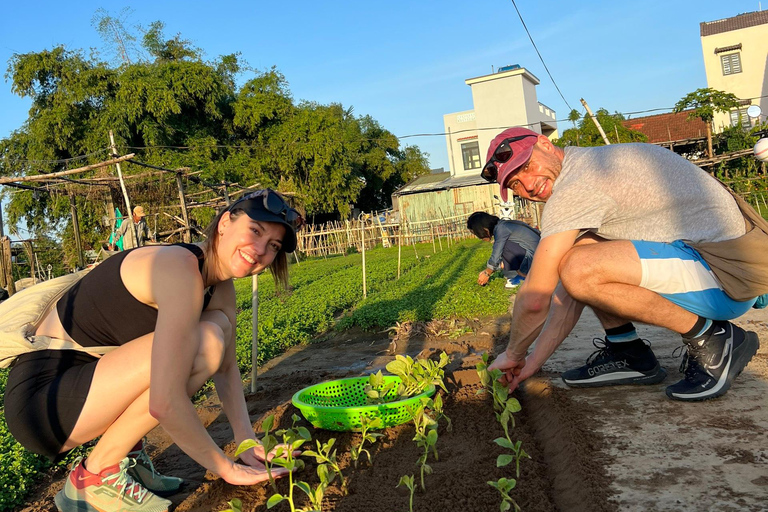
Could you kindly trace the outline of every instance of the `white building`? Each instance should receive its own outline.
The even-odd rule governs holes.
[[[535,87],[541,82],[533,74],[518,65],[501,67],[496,73],[464,80],[471,87],[474,109],[444,115],[444,122],[451,177],[478,175],[485,161],[485,156],[491,140],[501,131],[510,127],[520,126],[528,128],[552,138],[558,138],[555,111],[538,101]]]

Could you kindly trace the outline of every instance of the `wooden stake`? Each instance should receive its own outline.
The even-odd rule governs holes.
[[[83,269],[85,266],[80,235],[79,224],[78,220],[76,202],[74,194],[70,190],[69,195],[71,210],[72,222],[77,254],[79,268]],[[128,219],[129,222],[132,222],[132,219]]]
[[[433,223],[430,223],[430,227],[432,240],[433,250],[433,254],[436,254],[435,237],[434,232],[434,228],[432,224]]]
[[[258,291],[258,275],[253,275],[252,278],[252,360],[251,383],[251,391],[253,394],[256,390],[258,351],[258,308],[259,304]]]
[[[182,216],[186,229],[183,236],[185,243],[191,243],[191,233],[188,213],[186,205],[186,202],[181,174],[182,173],[176,173],[176,180],[179,193],[179,197],[181,209]]]
[[[12,264],[11,245],[10,238],[6,236],[2,238],[2,246],[3,268],[5,280],[5,285],[9,295],[10,296],[16,293],[15,284],[12,271]]]
[[[114,164],[115,165],[123,194],[127,210],[126,214],[127,218],[126,221],[130,223],[131,228],[133,231],[133,240],[138,244],[138,238],[135,224],[133,223],[131,203],[128,195],[119,161]],[[112,156],[117,157],[116,147],[112,131],[110,129],[109,134]]]
[[[397,279],[399,280],[401,273],[401,259],[403,226],[401,221],[398,232],[398,260]]]
[[[366,268],[366,259],[365,236],[365,230],[364,219],[361,223],[361,228],[362,250],[362,274],[363,294],[364,298],[367,298]]]

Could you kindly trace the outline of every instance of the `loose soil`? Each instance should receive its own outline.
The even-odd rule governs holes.
[[[642,337],[651,340],[655,352],[670,374],[660,385],[568,390],[559,379],[559,372],[581,364],[594,350],[591,339],[602,334],[598,321],[588,312],[539,374],[514,394],[523,404],[510,437],[519,440],[533,459],[522,461],[519,482],[512,495],[524,512],[556,511],[767,511],[768,504],[768,312],[753,310],[737,322],[745,328],[756,331],[763,342],[759,352],[725,397],[702,403],[675,403],[664,396],[664,387],[677,380],[679,359],[672,355],[680,337],[657,327],[638,326]],[[482,351],[502,350],[509,332],[508,318],[473,320],[466,324],[473,332],[450,338],[468,329],[446,323],[425,328],[403,328],[394,341],[385,334],[348,331],[332,335],[309,346],[297,347],[261,368],[256,392],[246,396],[255,429],[268,414],[275,414],[281,427],[289,426],[291,415],[298,412],[290,403],[291,394],[313,383],[378,371],[397,353],[423,357],[444,349],[451,357],[446,412],[454,424],[451,432],[441,426],[438,446],[440,461],[429,461],[435,473],[426,476],[426,492],[416,491],[414,511],[497,511],[500,495],[485,482],[503,477],[514,477],[514,467],[496,468],[496,456],[504,451],[492,441],[504,434],[494,417],[489,397],[475,394],[479,387],[474,367]],[[349,495],[342,497],[337,482],[327,491],[323,511],[408,511],[408,490],[396,487],[401,475],[418,475],[418,451],[412,440],[413,426],[404,425],[384,431],[385,436],[373,446],[374,464],[353,468],[347,449],[361,440],[359,434],[309,430],[321,442],[335,436],[343,470],[349,481]],[[149,434],[150,452],[160,472],[184,477],[187,483],[172,499],[176,512],[209,512],[225,509],[227,500],[241,498],[244,511],[266,511],[266,500],[272,493],[269,486],[231,487],[192,461],[158,428]],[[231,456],[236,448],[226,419],[221,413],[214,396],[199,407],[199,415],[214,440]],[[38,487],[25,511],[54,511],[53,496],[63,487],[63,472],[49,474]],[[309,458],[301,479],[316,484],[315,464]],[[279,481],[280,492],[285,492],[287,482]],[[271,510],[289,510],[286,503]]]

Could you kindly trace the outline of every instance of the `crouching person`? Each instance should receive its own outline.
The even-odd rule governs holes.
[[[239,464],[228,458],[202,427],[190,398],[211,376],[237,443],[254,438],[235,355],[235,294],[233,279],[255,275],[269,267],[279,283],[287,284],[287,253],[294,250],[301,218],[275,191],[262,190],[244,196],[216,216],[206,231],[207,238],[203,243],[140,247],[108,258],[69,289],[46,315],[34,334],[72,342],[82,347],[116,347],[99,358],[79,350],[46,349],[26,353],[17,357],[9,374],[5,396],[5,414],[11,434],[27,449],[56,461],[73,448],[101,436],[88,457],[75,463],[63,489],[54,499],[61,512],[89,510],[163,512],[171,502],[158,496],[172,494],[179,489],[182,479],[158,474],[143,449],[142,438],[159,424],[189,457],[233,485],[250,485],[269,479],[263,463],[265,454],[257,449],[244,453]],[[272,469],[276,477],[286,472]]]

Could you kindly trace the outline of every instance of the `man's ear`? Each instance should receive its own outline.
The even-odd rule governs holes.
[[[554,149],[554,146],[549,138],[543,135],[539,135],[537,140],[537,144],[539,148],[545,151],[550,152]]]

